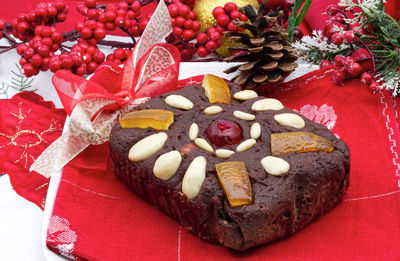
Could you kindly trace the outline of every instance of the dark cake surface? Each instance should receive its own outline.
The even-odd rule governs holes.
[[[294,112],[285,107],[279,110],[252,111],[253,102],[266,98],[262,97],[241,101],[231,98],[231,104],[210,104],[202,86],[189,86],[179,90],[158,96],[139,106],[134,110],[161,109],[174,112],[174,121],[167,130],[155,130],[151,128],[122,128],[119,123],[114,126],[110,138],[111,155],[116,175],[136,193],[154,205],[197,235],[210,241],[235,249],[242,250],[279,239],[298,231],[340,202],[349,183],[350,153],[346,144],[334,136],[325,126],[315,123],[300,115],[306,125],[302,128],[283,126],[274,119],[274,115]],[[261,126],[261,134],[254,146],[245,151],[235,153],[226,160],[195,145],[189,137],[189,128],[193,122],[199,125],[198,137],[203,138],[211,144],[215,150],[219,148],[209,141],[206,132],[208,126],[217,120],[227,120],[237,123],[242,131],[241,142],[250,139],[250,129],[253,123],[258,122]],[[331,142],[334,148],[331,152],[320,150],[297,153],[280,154],[276,156],[286,161],[290,166],[290,170],[282,175],[269,175],[260,162],[262,158],[272,155],[271,148],[271,133],[299,132],[300,131],[315,134]],[[218,178],[215,165],[225,161],[244,162],[250,179],[252,191],[252,203],[236,207],[232,207]],[[206,160],[206,176],[198,194],[190,200],[182,191],[182,181],[186,171],[193,160],[199,156],[204,156]],[[128,155],[132,146],[142,139],[158,132],[166,132],[168,138],[162,148],[145,160],[134,162],[129,160]],[[169,180],[162,180],[153,175],[153,166],[159,156],[173,150],[179,151],[183,158],[176,173]],[[194,103],[192,110],[177,109],[165,103],[165,98],[172,94],[182,95]],[[249,121],[238,119],[232,113],[237,110],[255,115],[255,120]],[[224,110],[214,115],[204,114],[204,109],[211,105],[218,105]],[[232,144],[220,148],[234,151],[239,144]],[[232,96],[241,89],[233,84],[231,88]]]

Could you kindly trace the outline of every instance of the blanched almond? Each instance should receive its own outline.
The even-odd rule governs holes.
[[[220,106],[214,105],[212,106],[208,106],[210,107],[205,108],[203,112],[208,115],[214,115],[219,113],[223,111],[223,110]]]
[[[284,108],[284,107],[280,101],[276,99],[270,98],[266,98],[257,101],[253,103],[252,108],[252,110],[256,111],[275,110],[280,110]]]
[[[154,175],[158,178],[162,180],[167,180],[174,176],[180,165],[182,160],[182,157],[179,151],[174,150],[163,154],[159,156],[154,165],[153,170]]]
[[[215,153],[217,157],[225,159],[228,158],[234,154],[235,152],[231,150],[225,149],[217,149],[215,152]]]
[[[190,100],[185,97],[181,95],[170,95],[165,98],[165,103],[172,107],[184,110],[188,110],[192,109],[194,105],[193,104]]]
[[[237,146],[236,151],[238,152],[242,152],[246,151],[252,147],[256,144],[256,140],[252,139],[248,139],[244,141]]]
[[[192,161],[187,170],[183,178],[182,185],[182,192],[190,199],[191,199],[197,196],[200,191],[202,185],[204,181],[206,174],[206,167],[207,163],[206,158],[202,156],[198,156]]]
[[[236,110],[236,111],[233,112],[233,114],[236,118],[247,121],[251,121],[255,119],[255,115],[251,114]]]
[[[163,147],[168,137],[167,133],[161,132],[160,133],[154,134],[142,139],[132,146],[129,152],[128,158],[132,161],[136,162],[144,160],[150,157],[159,150]]]
[[[305,122],[301,117],[296,114],[292,113],[281,113],[283,114],[278,114],[274,116],[274,119],[280,124],[284,126],[287,126],[296,128],[300,129],[305,127]]]
[[[253,124],[252,125],[250,131],[250,137],[255,140],[259,138],[261,134],[261,125],[257,122]]]
[[[213,153],[214,151],[213,147],[204,139],[202,138],[196,138],[194,141],[195,144],[200,148],[206,151]]]
[[[247,100],[252,99],[258,97],[258,95],[255,91],[251,90],[241,90],[243,91],[236,92],[233,97],[238,100]]]
[[[261,164],[268,174],[275,175],[281,175],[285,174],[290,170],[290,166],[288,162],[283,159],[276,157],[272,156],[268,156],[261,159]]]
[[[199,129],[198,125],[196,123],[192,123],[189,129],[189,136],[190,140],[193,140],[197,138],[198,137]]]

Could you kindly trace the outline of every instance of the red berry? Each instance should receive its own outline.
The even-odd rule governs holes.
[[[87,72],[87,66],[85,65],[83,65],[79,67],[75,70],[75,74],[82,76],[86,74]]]
[[[221,34],[218,32],[216,31],[210,34],[209,35],[211,39],[212,40],[216,41],[220,39],[221,38]]]
[[[93,54],[93,61],[97,63],[97,64],[101,64],[104,61],[105,57],[104,53],[98,50]]]
[[[125,21],[124,17],[120,16],[117,16],[114,21],[114,24],[117,26],[123,26],[125,22]]]
[[[338,31],[337,28],[341,29],[340,28],[344,29],[344,25],[338,22],[334,21],[329,23],[325,26],[325,27],[323,31],[323,35],[329,39],[330,39],[332,35]]]
[[[375,94],[375,93],[379,92],[380,89],[378,83],[375,81],[373,81],[368,87],[369,91]]]
[[[236,20],[236,19],[240,19],[242,13],[236,10],[235,10],[231,12],[230,15],[231,19]]]
[[[227,27],[228,31],[232,32],[236,32],[238,29],[238,27],[237,26],[232,23],[234,22],[229,22],[229,23]]]
[[[351,56],[363,67],[363,71],[366,72],[372,72],[373,70],[373,63],[372,58],[370,54],[367,49],[363,48],[359,48],[361,49],[356,49],[352,54]]]
[[[224,8],[227,12],[231,12],[237,10],[237,6],[236,3],[230,2],[226,3],[225,2]]]
[[[174,25],[177,26],[182,27],[184,24],[186,20],[182,17],[180,16],[179,16],[175,18]]]
[[[135,2],[131,4],[131,9],[136,12],[138,12],[141,8],[141,4],[139,2]]]
[[[238,124],[232,121],[222,120],[216,120],[209,125],[206,132],[209,141],[213,144],[218,147],[222,147],[224,146],[238,144],[243,137],[241,128]]]
[[[30,77],[34,75],[35,71],[35,67],[31,64],[29,63],[27,63],[23,65],[22,68],[24,72],[24,74],[26,77]]]
[[[33,55],[30,59],[30,62],[33,66],[38,67],[42,64],[42,57],[38,54]]]
[[[197,48],[197,52],[198,56],[203,58],[207,56],[209,53],[209,51],[203,46],[201,46]]]
[[[42,39],[41,43],[44,45],[51,46],[53,43],[52,39],[50,37],[46,37]]]
[[[94,21],[97,17],[98,19],[98,14],[99,14],[97,10],[95,9],[89,9],[87,12],[87,16],[89,19],[93,19]]]
[[[92,30],[88,27],[83,27],[81,31],[80,30],[80,34],[81,34],[83,39],[87,39],[91,37],[92,35]]]
[[[342,71],[335,71],[332,75],[333,82],[337,85],[344,85],[344,80],[345,82],[346,77],[345,73]]]
[[[113,22],[116,17],[116,12],[114,11],[106,11],[105,14],[105,18],[106,22]]]
[[[192,29],[193,25],[193,21],[189,19],[190,20],[186,20],[184,24],[184,28],[187,29]]]
[[[345,57],[342,55],[336,55],[334,59],[334,65],[335,65],[339,67],[345,66],[344,65]]]
[[[241,21],[245,22],[249,19],[248,18],[245,14],[241,13],[240,19]]]
[[[184,5],[178,8],[178,12],[179,16],[186,18],[189,15],[190,9],[188,6]]]
[[[64,13],[59,13],[57,16],[57,20],[61,22],[66,20],[66,14]]]
[[[50,48],[51,51],[56,52],[59,48],[60,47],[59,44],[52,44]]]
[[[92,61],[87,65],[87,70],[89,74],[94,73],[96,70],[98,66],[98,64],[96,62]]]
[[[86,52],[86,53],[90,53],[88,54],[92,55],[98,50],[95,46],[91,45],[87,47]]]
[[[205,33],[199,33],[197,36],[197,41],[199,44],[203,44],[207,42],[208,38],[207,34]]]
[[[49,67],[50,71],[54,73],[55,72],[61,69],[62,69],[61,63],[59,59],[55,59],[57,60],[53,60],[49,62]]]
[[[195,13],[192,11],[190,11],[186,18],[188,19],[195,20],[197,16],[196,13]]]
[[[50,55],[50,47],[46,45],[40,45],[37,51],[40,56],[42,57],[46,57]]]
[[[168,9],[171,17],[175,17],[178,16],[178,10],[179,8],[174,4],[172,4],[168,6]]]
[[[69,69],[73,67],[74,63],[74,61],[73,61],[71,56],[70,55],[63,57],[61,60],[61,64],[64,69]]]
[[[59,32],[54,32],[53,34],[52,32],[51,38],[54,43],[61,43],[63,39],[62,34]]]
[[[192,29],[193,31],[197,31],[200,30],[201,25],[200,24],[197,20],[194,20],[192,23]]]
[[[18,45],[16,51],[17,49],[17,53],[21,55],[25,52],[24,51],[29,47],[24,43],[22,43]]]
[[[183,36],[183,40],[184,39],[187,41],[189,41],[195,38],[195,32],[192,30],[184,30],[182,36]]]
[[[229,16],[225,14],[221,14],[223,15],[219,15],[216,19],[217,20],[217,24],[223,27],[227,26],[229,24],[230,20]]]
[[[347,67],[348,67],[352,64],[356,62],[356,60],[352,57],[346,57],[344,61],[344,66]]]
[[[372,82],[373,78],[372,74],[368,73],[369,72],[364,72],[361,76],[360,78],[362,83],[369,85]]]
[[[125,51],[121,48],[117,48],[114,52],[114,58],[121,60],[121,61],[125,59],[126,58]]]
[[[216,19],[221,15],[225,14],[225,11],[223,7],[219,6],[218,6],[214,8],[212,12],[213,17]]]
[[[329,60],[322,60],[320,64],[320,68],[323,68],[332,64],[331,63]]]
[[[343,44],[343,37],[342,33],[337,32],[337,33],[332,34],[331,39],[330,39],[332,43],[338,46],[342,44]]]
[[[129,7],[128,3],[124,2],[126,1],[122,1],[118,3],[118,6],[119,10],[127,10]]]
[[[26,48],[26,49],[23,54],[26,59],[30,59],[35,53],[33,49],[31,48]]]
[[[216,50],[217,48],[217,43],[215,41],[211,40],[206,43],[206,48],[211,52]]]
[[[362,72],[362,68],[360,64],[356,62],[352,63],[347,67],[347,72],[348,72],[350,76],[355,77],[359,76]]]
[[[106,34],[106,30],[105,29],[101,27],[97,27],[94,31],[94,37],[97,39],[101,39],[105,38]]]
[[[28,60],[26,58],[22,57],[21,58],[19,61],[19,64],[22,66],[27,63],[28,63]]]
[[[343,38],[344,42],[349,44],[354,42],[355,38],[355,36],[354,31],[349,30],[351,31],[347,31],[343,34]]]
[[[85,0],[85,5],[90,8],[92,8],[96,6],[96,0]]]
[[[17,25],[17,30],[19,33],[23,33],[27,32],[30,28],[30,25],[26,22],[19,22]]]
[[[175,26],[173,29],[173,34],[177,37],[181,37],[183,33],[183,29],[180,27]]]

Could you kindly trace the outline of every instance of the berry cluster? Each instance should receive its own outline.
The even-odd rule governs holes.
[[[23,13],[21,14],[11,22],[11,30],[8,32],[22,41],[27,41],[34,37],[34,32],[36,27],[42,25],[48,26],[52,26],[56,23],[65,21],[68,11],[68,7],[63,0],[58,0],[52,3],[44,3],[42,2],[37,5],[35,10],[27,14]]]
[[[194,44],[189,42],[195,39],[196,33],[200,28],[200,24],[195,13],[191,9],[192,4],[193,6],[193,1],[187,4],[185,3],[189,1],[175,0],[167,2],[169,11],[171,18],[171,22],[173,29],[172,34],[168,37],[167,41],[172,44],[176,46],[180,51],[182,60],[189,60],[195,54]]]
[[[102,27],[108,31],[112,31],[118,28],[128,33],[132,37],[137,37],[141,35],[147,25],[150,18],[151,17],[145,16],[139,19],[141,12],[141,4],[135,0],[124,0],[106,5],[97,5],[97,0],[86,0],[77,5],[77,11],[84,16],[90,21],[94,21],[98,22],[98,27]],[[89,30],[86,28],[87,35],[89,35]],[[95,32],[91,31],[93,35]],[[99,36],[103,35],[101,32]]]
[[[378,85],[374,78],[375,67],[374,58],[370,50],[366,48],[357,48],[359,49],[350,48],[351,51],[345,56],[341,54],[336,55],[333,60],[333,64],[338,68],[332,75],[333,82],[338,85],[343,85],[346,79],[355,78],[360,78],[363,83],[369,86],[370,92],[375,92],[379,90]],[[329,5],[327,8],[327,14],[332,17],[330,22],[325,27],[322,34],[332,43],[337,46],[341,46],[345,44],[352,46],[359,41],[357,34],[358,35],[365,33],[354,24],[349,24],[347,21],[348,16],[343,7],[336,5]],[[322,60],[319,66],[324,67],[332,63],[328,60]]]
[[[116,49],[115,49],[113,53],[108,55],[106,59],[108,61],[114,62],[116,64],[122,64],[127,59],[131,52],[132,51],[128,49],[118,48]]]

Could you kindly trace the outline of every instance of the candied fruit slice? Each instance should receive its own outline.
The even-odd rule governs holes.
[[[202,82],[202,86],[205,90],[205,94],[208,98],[210,103],[219,103],[226,104],[230,105],[231,101],[231,96],[229,87],[225,81],[221,78],[217,76],[210,74],[206,74]]]
[[[248,204],[251,204],[253,200],[252,195],[252,189],[246,166],[244,162],[222,162],[215,165],[219,180],[221,183],[229,201],[232,207],[236,207]]]
[[[152,128],[156,130],[168,130],[169,126],[174,122],[173,112],[165,110],[157,109],[148,109],[146,110],[142,110],[134,111],[127,113],[121,117],[119,121],[122,128]]]
[[[333,144],[328,140],[312,133],[304,132],[287,132],[285,133],[275,133],[271,134],[271,151],[272,155],[287,154],[293,152],[298,153],[321,150],[331,152],[334,148]]]

